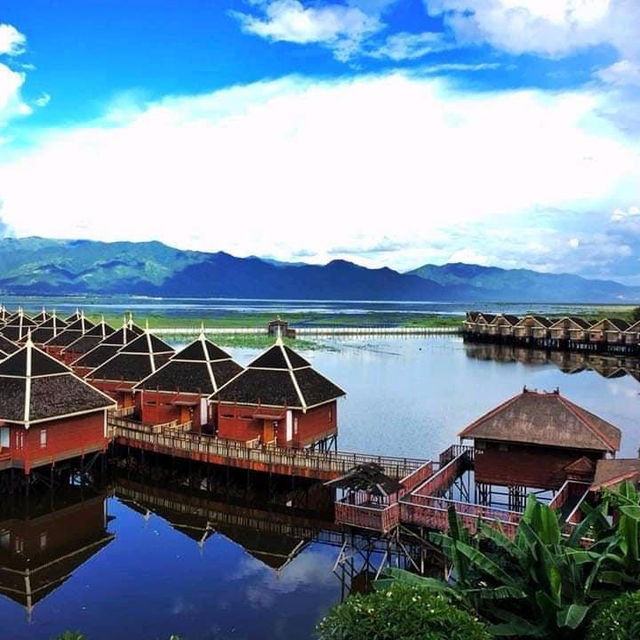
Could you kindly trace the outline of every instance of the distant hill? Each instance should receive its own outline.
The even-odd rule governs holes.
[[[542,273],[525,269],[505,269],[461,263],[450,263],[443,265],[425,265],[408,273],[439,284],[445,287],[467,287],[471,289],[475,299],[487,301],[518,302],[636,302],[640,301],[640,287],[629,287],[613,281],[587,279],[576,275]]]
[[[85,240],[54,240],[31,237],[22,239],[8,238],[0,239],[0,294],[124,294],[175,297],[213,297],[282,299],[507,302],[634,302],[640,300],[640,288],[627,287],[616,282],[591,280],[572,275],[544,274],[526,270],[508,270],[464,264],[426,265],[405,275],[388,268],[368,269],[343,260],[335,260],[325,265],[280,262],[256,257],[238,258],[223,252],[213,253],[180,250],[157,242],[132,243],[128,242],[103,243]]]

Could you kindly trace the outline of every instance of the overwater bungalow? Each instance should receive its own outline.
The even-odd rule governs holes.
[[[54,311],[50,318],[47,319],[31,332],[31,339],[34,344],[38,346],[42,346],[67,328],[68,324],[62,318],[58,317]]]
[[[549,319],[543,316],[528,314],[519,320],[514,327],[513,332],[514,337],[518,339],[524,339],[543,340],[547,338],[549,333],[549,329],[552,323]]]
[[[62,508],[42,510],[37,513],[30,512],[28,517],[14,515],[0,516],[0,594],[23,606],[30,621],[35,606],[59,587],[80,567],[113,540],[116,536],[107,530],[108,520],[104,496],[87,497],[86,493],[80,494],[79,486],[76,501],[67,500]]]
[[[525,388],[522,392],[480,417],[459,433],[460,441],[469,440],[473,442],[475,462],[475,479],[477,484],[526,487],[557,490],[568,480],[568,471],[575,472],[576,465],[585,469],[585,480],[591,480],[598,460],[614,455],[619,450],[621,433],[618,428],[565,398],[557,390],[549,393],[532,391]]]
[[[605,318],[592,325],[589,329],[589,339],[591,343],[598,344],[619,345],[624,344],[625,333],[629,328],[629,323],[624,320],[617,318]]]
[[[474,311],[467,311],[465,315],[465,320],[463,323],[463,331],[470,333],[477,333],[477,320],[480,312]]]
[[[637,321],[629,326],[624,332],[623,338],[626,345],[633,347],[637,347],[640,343],[640,321]]]
[[[72,363],[84,354],[90,351],[100,344],[109,336],[115,332],[115,329],[105,322],[103,317],[102,320],[68,345],[64,347],[60,353],[61,358],[68,364]]]
[[[108,336],[94,348],[79,357],[71,363],[72,368],[81,376],[87,376],[90,372],[103,364],[117,353],[121,348],[135,339],[142,334],[144,330],[131,322],[125,319],[121,328]]]
[[[476,332],[481,335],[490,335],[490,326],[496,317],[495,314],[483,313],[478,313],[476,317],[476,321],[475,326]]]
[[[144,333],[120,348],[114,356],[92,371],[86,377],[92,384],[116,400],[119,408],[134,407],[134,394],[133,387],[156,371],[163,365],[175,354],[175,350],[169,345],[158,337],[151,334],[147,329]]]
[[[234,361],[229,354],[207,339],[203,330],[198,339],[192,342],[165,364],[135,386],[136,396],[136,405],[141,421],[146,424],[163,424],[175,421],[179,424],[189,424],[192,430],[199,431],[209,423],[208,398],[244,369]]]
[[[550,324],[549,331],[550,337],[554,340],[561,342],[570,340],[575,341],[585,341],[588,337],[588,331],[591,325],[588,321],[580,317],[570,316],[566,316]]]
[[[25,346],[0,362],[0,445],[0,468],[18,468],[29,474],[31,469],[96,452],[102,452],[106,445],[106,414],[108,409],[115,408],[114,401],[73,374],[69,368],[36,347],[29,339]]]
[[[53,337],[44,344],[44,350],[51,355],[59,359],[64,361],[62,351],[69,345],[84,335],[88,331],[94,327],[94,323],[81,314],[80,318],[70,323],[64,330]]]
[[[17,315],[13,317],[0,329],[0,333],[5,337],[14,342],[21,342],[26,340],[28,333],[38,326],[36,323],[21,311]]]
[[[334,444],[337,431],[337,399],[345,395],[343,390],[312,368],[309,362],[282,342],[279,336],[275,344],[249,364],[247,368],[211,396],[216,419],[215,426],[218,437],[247,442],[254,440],[266,444],[303,448],[309,446],[329,447]]]
[[[497,314],[490,323],[488,329],[489,335],[494,336],[506,337],[509,338],[513,336],[514,328],[520,320],[517,316],[506,314]]]

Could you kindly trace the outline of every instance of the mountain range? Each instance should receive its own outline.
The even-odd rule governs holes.
[[[640,287],[629,287],[613,281],[593,280],[570,274],[546,274],[524,269],[511,270],[458,263],[423,266],[404,274],[388,268],[370,269],[342,260],[335,260],[325,265],[280,262],[256,257],[238,258],[223,252],[211,253],[181,250],[156,242],[122,242],[106,243],[87,240],[58,240],[30,237],[0,239],[0,293],[17,295],[122,294],[174,297],[202,297],[284,299],[428,301],[633,303],[640,300]]]

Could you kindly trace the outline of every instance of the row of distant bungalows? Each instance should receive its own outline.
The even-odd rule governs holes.
[[[58,460],[65,450],[96,451],[103,447],[106,434],[106,411],[115,411],[141,427],[158,425],[211,434],[223,439],[293,447],[322,446],[337,433],[337,400],[345,392],[314,369],[308,361],[284,344],[281,339],[245,367],[235,362],[229,354],[202,335],[179,352],[160,338],[135,324],[130,317],[116,330],[104,321],[94,323],[78,311],[65,319],[44,311],[33,318],[21,311],[10,313],[0,306],[0,471],[8,457],[23,457],[26,445],[39,460]],[[27,431],[37,423],[38,435]],[[77,427],[70,438],[72,421]],[[44,425],[55,426],[48,431]]]
[[[493,314],[469,311],[463,324],[463,334],[467,339],[479,341],[515,343],[548,348],[560,348],[637,353],[640,342],[640,321],[631,324],[621,318],[605,318],[595,321],[590,321],[582,317],[570,316],[554,319],[539,315],[528,314],[522,317],[508,314]]]

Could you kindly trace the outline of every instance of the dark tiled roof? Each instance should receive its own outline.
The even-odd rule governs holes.
[[[584,329],[588,329],[591,325],[591,323],[585,319],[580,317],[572,316],[568,318],[573,322],[579,326]]]
[[[120,350],[116,355],[88,375],[89,379],[132,382],[137,383],[153,373],[152,362],[152,357],[156,370],[167,362],[171,356],[171,353],[150,355],[145,353],[124,353]]]
[[[122,346],[101,343],[93,349],[82,356],[73,362],[74,366],[84,367],[92,369],[101,365],[114,356]]]
[[[64,350],[65,353],[82,354],[89,352],[103,342],[103,339],[98,335],[91,335],[85,334],[78,338],[67,346]]]
[[[610,318],[609,321],[611,324],[621,331],[623,331],[629,328],[629,323],[624,320],[617,318]]]
[[[66,347],[80,338],[84,335],[82,331],[68,328],[50,339],[45,345],[49,346]]]
[[[20,347],[16,344],[10,340],[0,334],[0,350],[6,354],[10,354],[18,350]]]
[[[22,340],[26,338],[28,332],[28,328],[24,327],[20,327],[13,325],[9,325],[11,326],[6,326],[0,329],[0,334],[9,340],[13,342]]]
[[[236,402],[244,404],[260,404],[279,407],[306,408],[332,401],[344,395],[344,391],[311,368],[309,363],[291,349],[278,342],[257,358],[244,370],[218,391],[212,398],[224,402]]]
[[[462,437],[555,447],[614,452],[619,449],[621,436],[620,430],[604,420],[569,401],[558,393],[541,393],[526,390],[479,418],[458,435]]]
[[[114,333],[115,329],[103,321],[95,324],[95,325],[87,331],[86,330],[86,335],[91,336],[98,336],[104,339],[108,336]]]
[[[44,323],[39,324],[38,328],[56,328],[60,330],[67,327],[68,323],[64,320],[56,316],[50,316]]]
[[[105,344],[115,344],[122,346],[133,340],[143,332],[137,326],[133,325],[133,327],[122,327],[110,335],[105,338]]]
[[[188,345],[184,349],[177,353],[174,359],[179,360],[204,361],[210,361],[230,359],[231,357],[229,354],[208,340],[203,340],[199,338]]]
[[[36,344],[44,344],[50,340],[54,337],[54,329],[52,328],[39,327],[34,331],[32,332],[31,337],[32,341]],[[63,329],[59,330],[62,331]]]
[[[174,358],[168,362],[154,373],[139,384],[136,388],[151,390],[189,392],[210,395],[241,371],[242,367],[230,359],[210,363],[211,374],[206,362],[182,361]]]
[[[103,394],[72,374],[71,370],[55,359],[28,343],[25,347],[16,352],[0,363],[0,420],[19,422],[31,422],[107,408],[115,404]]]
[[[289,369],[287,361],[287,357],[293,369],[310,366],[309,362],[287,346],[282,346],[274,345],[250,363],[250,367],[260,368]]]
[[[32,320],[37,324],[39,325],[51,318],[52,316],[43,309],[41,312],[34,316],[33,316]]]
[[[152,334],[146,333],[139,336],[127,344],[122,348],[122,352],[131,354],[134,353],[165,353],[169,352],[173,355],[176,351],[170,345]]]
[[[606,487],[612,488],[625,481],[629,481],[637,483],[640,476],[640,459],[637,458],[633,459],[602,459],[597,461],[596,470],[592,486],[592,490],[599,490]]]

